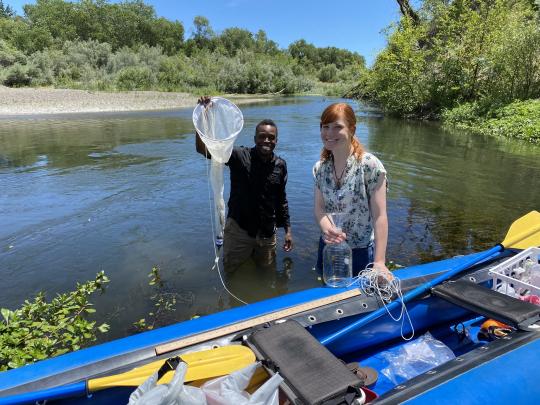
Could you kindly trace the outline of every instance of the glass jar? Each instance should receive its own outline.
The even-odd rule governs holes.
[[[344,241],[337,244],[327,244],[323,250],[323,279],[326,285],[333,287],[346,287],[352,282],[352,251],[348,244]]]
[[[345,240],[337,244],[326,244],[323,250],[323,279],[326,285],[333,287],[347,287],[352,281],[352,250]],[[344,213],[330,213],[332,214],[327,214],[333,225],[338,231],[341,231],[344,220]]]

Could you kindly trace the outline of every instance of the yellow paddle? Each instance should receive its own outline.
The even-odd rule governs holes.
[[[501,244],[504,248],[522,249],[526,249],[530,247],[535,247],[540,246],[540,213],[537,211],[531,211],[531,212],[513,222],[504,240]]]
[[[79,397],[88,393],[112,387],[125,386],[137,386],[141,384],[153,373],[158,372],[160,384],[170,382],[174,374],[173,367],[168,367],[178,361],[184,361],[189,365],[185,377],[186,382],[195,381],[196,383],[231,373],[247,366],[255,361],[255,355],[248,347],[237,345],[232,345],[183,355],[177,358],[159,360],[117,375],[97,378],[86,381],[81,381],[69,384],[11,396],[4,401],[0,399],[0,403],[10,404],[31,403],[47,400],[51,400]],[[258,378],[264,378],[263,374],[258,374]]]
[[[408,292],[400,299],[395,300],[385,307],[379,309],[335,332],[319,340],[323,345],[327,345],[351,331],[359,328],[379,318],[402,304],[402,302],[408,302],[427,292],[435,286],[466,270],[479,263],[483,260],[507,248],[523,249],[540,245],[540,213],[537,211],[532,211],[518,219],[511,225],[504,241],[490,249],[479,254],[463,262],[432,280]]]
[[[188,364],[188,367],[185,378],[185,382],[213,378],[225,375],[245,367],[255,361],[255,356],[251,349],[247,347],[239,345],[231,345],[213,349],[180,355],[180,359]],[[91,392],[107,388],[121,386],[137,386],[141,384],[151,375],[156,372],[164,365],[167,360],[161,359],[123,373],[110,376],[93,379],[87,381],[87,390]],[[174,370],[169,370],[159,379],[158,384],[167,383],[171,381],[174,374]]]

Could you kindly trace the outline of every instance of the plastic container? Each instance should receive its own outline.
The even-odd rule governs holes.
[[[540,248],[533,247],[522,251],[511,258],[490,269],[489,273],[493,279],[493,290],[512,296],[519,297],[533,295],[540,296]]]
[[[338,244],[330,244],[326,245],[323,251],[323,279],[325,284],[331,287],[346,287],[352,282],[352,250],[346,242],[342,242]]]
[[[326,285],[333,287],[347,287],[352,281],[352,251],[348,244],[344,241],[338,244],[327,244],[323,250],[323,279]],[[341,230],[343,214],[336,213],[334,214],[328,214],[337,230]]]

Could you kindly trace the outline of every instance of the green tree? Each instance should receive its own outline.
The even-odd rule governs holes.
[[[18,17],[14,19],[0,19],[0,38],[2,38],[17,49],[28,55],[51,46],[53,42],[53,38],[49,31],[45,28],[40,26],[32,26],[22,19]]]
[[[75,4],[66,2],[62,0],[37,0],[35,4],[28,4],[23,7],[25,15],[31,25],[47,30],[59,45],[68,40],[76,40],[78,36],[77,33],[77,27],[75,23],[77,19]]]
[[[255,50],[260,53],[264,53],[274,55],[278,53],[279,49],[277,43],[273,41],[268,39],[265,31],[259,30],[255,35],[254,40],[255,38]]]
[[[163,18],[157,18],[154,8],[140,0],[134,0],[111,4],[106,0],[82,0],[76,3],[66,2],[62,0],[37,0],[36,4],[26,5],[24,11],[30,25],[48,30],[59,48],[66,40],[92,40],[109,43],[115,51],[125,46],[132,47],[144,44],[151,46],[161,46],[167,54],[173,54],[182,48],[184,29],[181,23],[177,21],[172,22]]]
[[[200,48],[204,48],[214,39],[215,35],[213,30],[210,25],[209,21],[206,17],[202,16],[196,16],[193,21],[194,29],[192,37],[196,44]]]
[[[4,5],[3,1],[1,0],[0,1],[0,18],[12,18],[16,16],[16,14],[14,10],[8,5]]]
[[[294,42],[289,45],[288,50],[289,54],[295,59],[301,62],[307,62],[318,63],[318,56],[317,48],[313,45],[306,42],[306,41],[302,39]]]
[[[238,50],[250,50],[255,48],[255,42],[252,33],[247,30],[239,28],[234,27],[225,29],[219,37],[219,42],[223,47],[226,54],[230,56],[234,56]]]
[[[426,80],[426,60],[425,55],[419,47],[417,39],[423,34],[422,28],[415,26],[414,22],[408,18],[403,18],[398,27],[389,39],[388,46],[377,57],[372,70],[370,88],[368,92],[375,95],[376,99],[387,112],[399,115],[411,115],[422,114],[428,107],[429,95]]]
[[[172,22],[164,18],[159,18],[152,23],[152,32],[155,39],[155,45],[160,46],[167,55],[173,55],[179,52],[182,48],[184,37],[184,27],[180,22],[176,21]]]
[[[523,100],[540,96],[540,44],[539,15],[528,0],[425,0],[417,14],[407,2],[402,2],[407,12],[393,28],[388,38],[388,45],[377,57],[372,70],[362,78],[356,91],[357,95],[368,95],[387,111],[395,114],[428,117],[437,117],[443,109],[449,109],[464,103],[479,102],[485,114],[491,107],[497,107],[516,99]],[[410,11],[418,15],[414,20],[410,15]]]

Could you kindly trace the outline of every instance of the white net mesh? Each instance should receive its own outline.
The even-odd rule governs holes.
[[[211,155],[213,159],[220,163],[226,163],[230,157],[235,139],[243,127],[243,116],[239,108],[234,104],[226,99],[218,97],[212,97],[210,102],[206,107],[199,103],[193,112],[193,123],[201,138]]]
[[[201,138],[212,157],[212,164],[210,174],[210,183],[212,187],[215,210],[215,219],[216,241],[223,238],[223,230],[225,223],[225,204],[223,196],[224,185],[223,182],[223,166],[230,158],[235,140],[242,129],[243,125],[243,116],[239,108],[234,104],[226,99],[218,97],[212,97],[210,103],[205,106],[199,103],[194,110],[192,117],[194,125]]]

